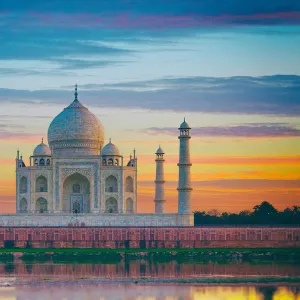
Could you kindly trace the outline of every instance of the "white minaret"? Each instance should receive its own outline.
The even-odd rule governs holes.
[[[191,187],[190,172],[190,168],[192,164],[190,162],[190,157],[189,142],[190,138],[189,132],[191,129],[187,123],[184,117],[184,122],[180,126],[179,131],[180,129],[179,141],[180,139],[180,144],[179,163],[177,164],[179,168],[179,174],[178,189],[177,187],[178,193],[178,213],[191,213],[191,193],[192,189]]]
[[[154,181],[156,186],[155,191],[155,201],[154,199],[155,205],[155,213],[164,213],[164,202],[165,204],[164,195],[164,182],[165,184],[164,175],[164,162],[165,162],[164,158],[164,154],[165,154],[160,146],[159,147],[156,152],[156,180]]]

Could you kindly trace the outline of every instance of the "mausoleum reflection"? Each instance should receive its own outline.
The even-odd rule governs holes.
[[[0,274],[3,276],[14,276],[17,278],[26,278],[26,280],[36,280],[46,278],[52,279],[55,278],[63,280],[68,280],[84,278],[113,279],[129,279],[133,278],[172,279],[218,276],[229,277],[252,277],[281,276],[300,277],[300,269],[298,265],[272,262],[261,264],[253,264],[246,262],[237,261],[228,263],[223,263],[210,261],[206,263],[180,263],[176,261],[164,262],[157,262],[149,260],[122,260],[116,263],[60,263],[48,261],[42,263],[28,262],[23,262],[19,260],[16,262],[0,263]]]
[[[2,287],[0,290],[0,300],[38,300],[42,299],[53,300],[142,300],[300,300],[299,288],[295,287],[276,287],[268,286],[264,287],[246,286],[200,286],[174,285],[167,285],[119,284],[87,285],[70,283],[65,286],[58,282],[57,284],[41,284],[34,286],[25,287],[21,286],[13,287]]]

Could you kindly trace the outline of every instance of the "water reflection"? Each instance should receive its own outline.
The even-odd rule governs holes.
[[[40,286],[20,287],[10,288],[0,288],[0,300],[82,300],[80,299],[89,300],[220,300],[300,300],[299,288],[293,287],[262,287],[240,286],[201,286],[171,285],[139,285],[129,284],[115,285],[111,284],[87,286],[72,286],[72,284],[65,286],[48,285],[47,284]]]
[[[39,278],[55,278],[63,280],[89,278],[110,279],[143,278],[147,277],[156,279],[173,278],[184,278],[218,276],[230,277],[275,276],[283,276],[296,277],[300,276],[300,266],[296,264],[271,263],[265,264],[252,264],[245,262],[232,262],[227,264],[223,264],[215,262],[210,262],[206,264],[188,263],[180,263],[174,261],[163,263],[159,263],[148,260],[121,261],[120,263],[112,264],[91,264],[93,263],[78,264],[74,263],[70,264],[60,264],[51,262],[39,263],[25,263],[20,260],[15,263],[0,263],[0,276],[15,277],[18,279],[35,280]]]

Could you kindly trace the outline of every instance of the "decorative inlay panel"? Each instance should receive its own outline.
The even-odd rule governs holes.
[[[92,172],[91,168],[63,168],[61,171],[61,180],[62,184],[64,182],[66,178],[73,174],[78,173],[86,177],[90,180],[92,176]]]

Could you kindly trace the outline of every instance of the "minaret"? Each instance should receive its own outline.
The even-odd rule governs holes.
[[[189,132],[191,129],[187,123],[184,117],[184,122],[180,126],[179,131],[180,129],[179,141],[180,139],[180,144],[179,163],[177,164],[179,168],[179,174],[178,189],[177,187],[178,193],[178,213],[191,213],[191,190],[192,192],[190,177],[190,168],[192,164],[190,162],[190,157],[189,142],[190,138]]]
[[[154,181],[156,186],[155,191],[155,201],[154,199],[155,205],[155,213],[164,213],[164,202],[165,204],[164,195],[164,182],[165,184],[164,175],[164,161],[165,163],[164,157],[164,153],[160,145],[155,154],[156,154],[156,180]]]

